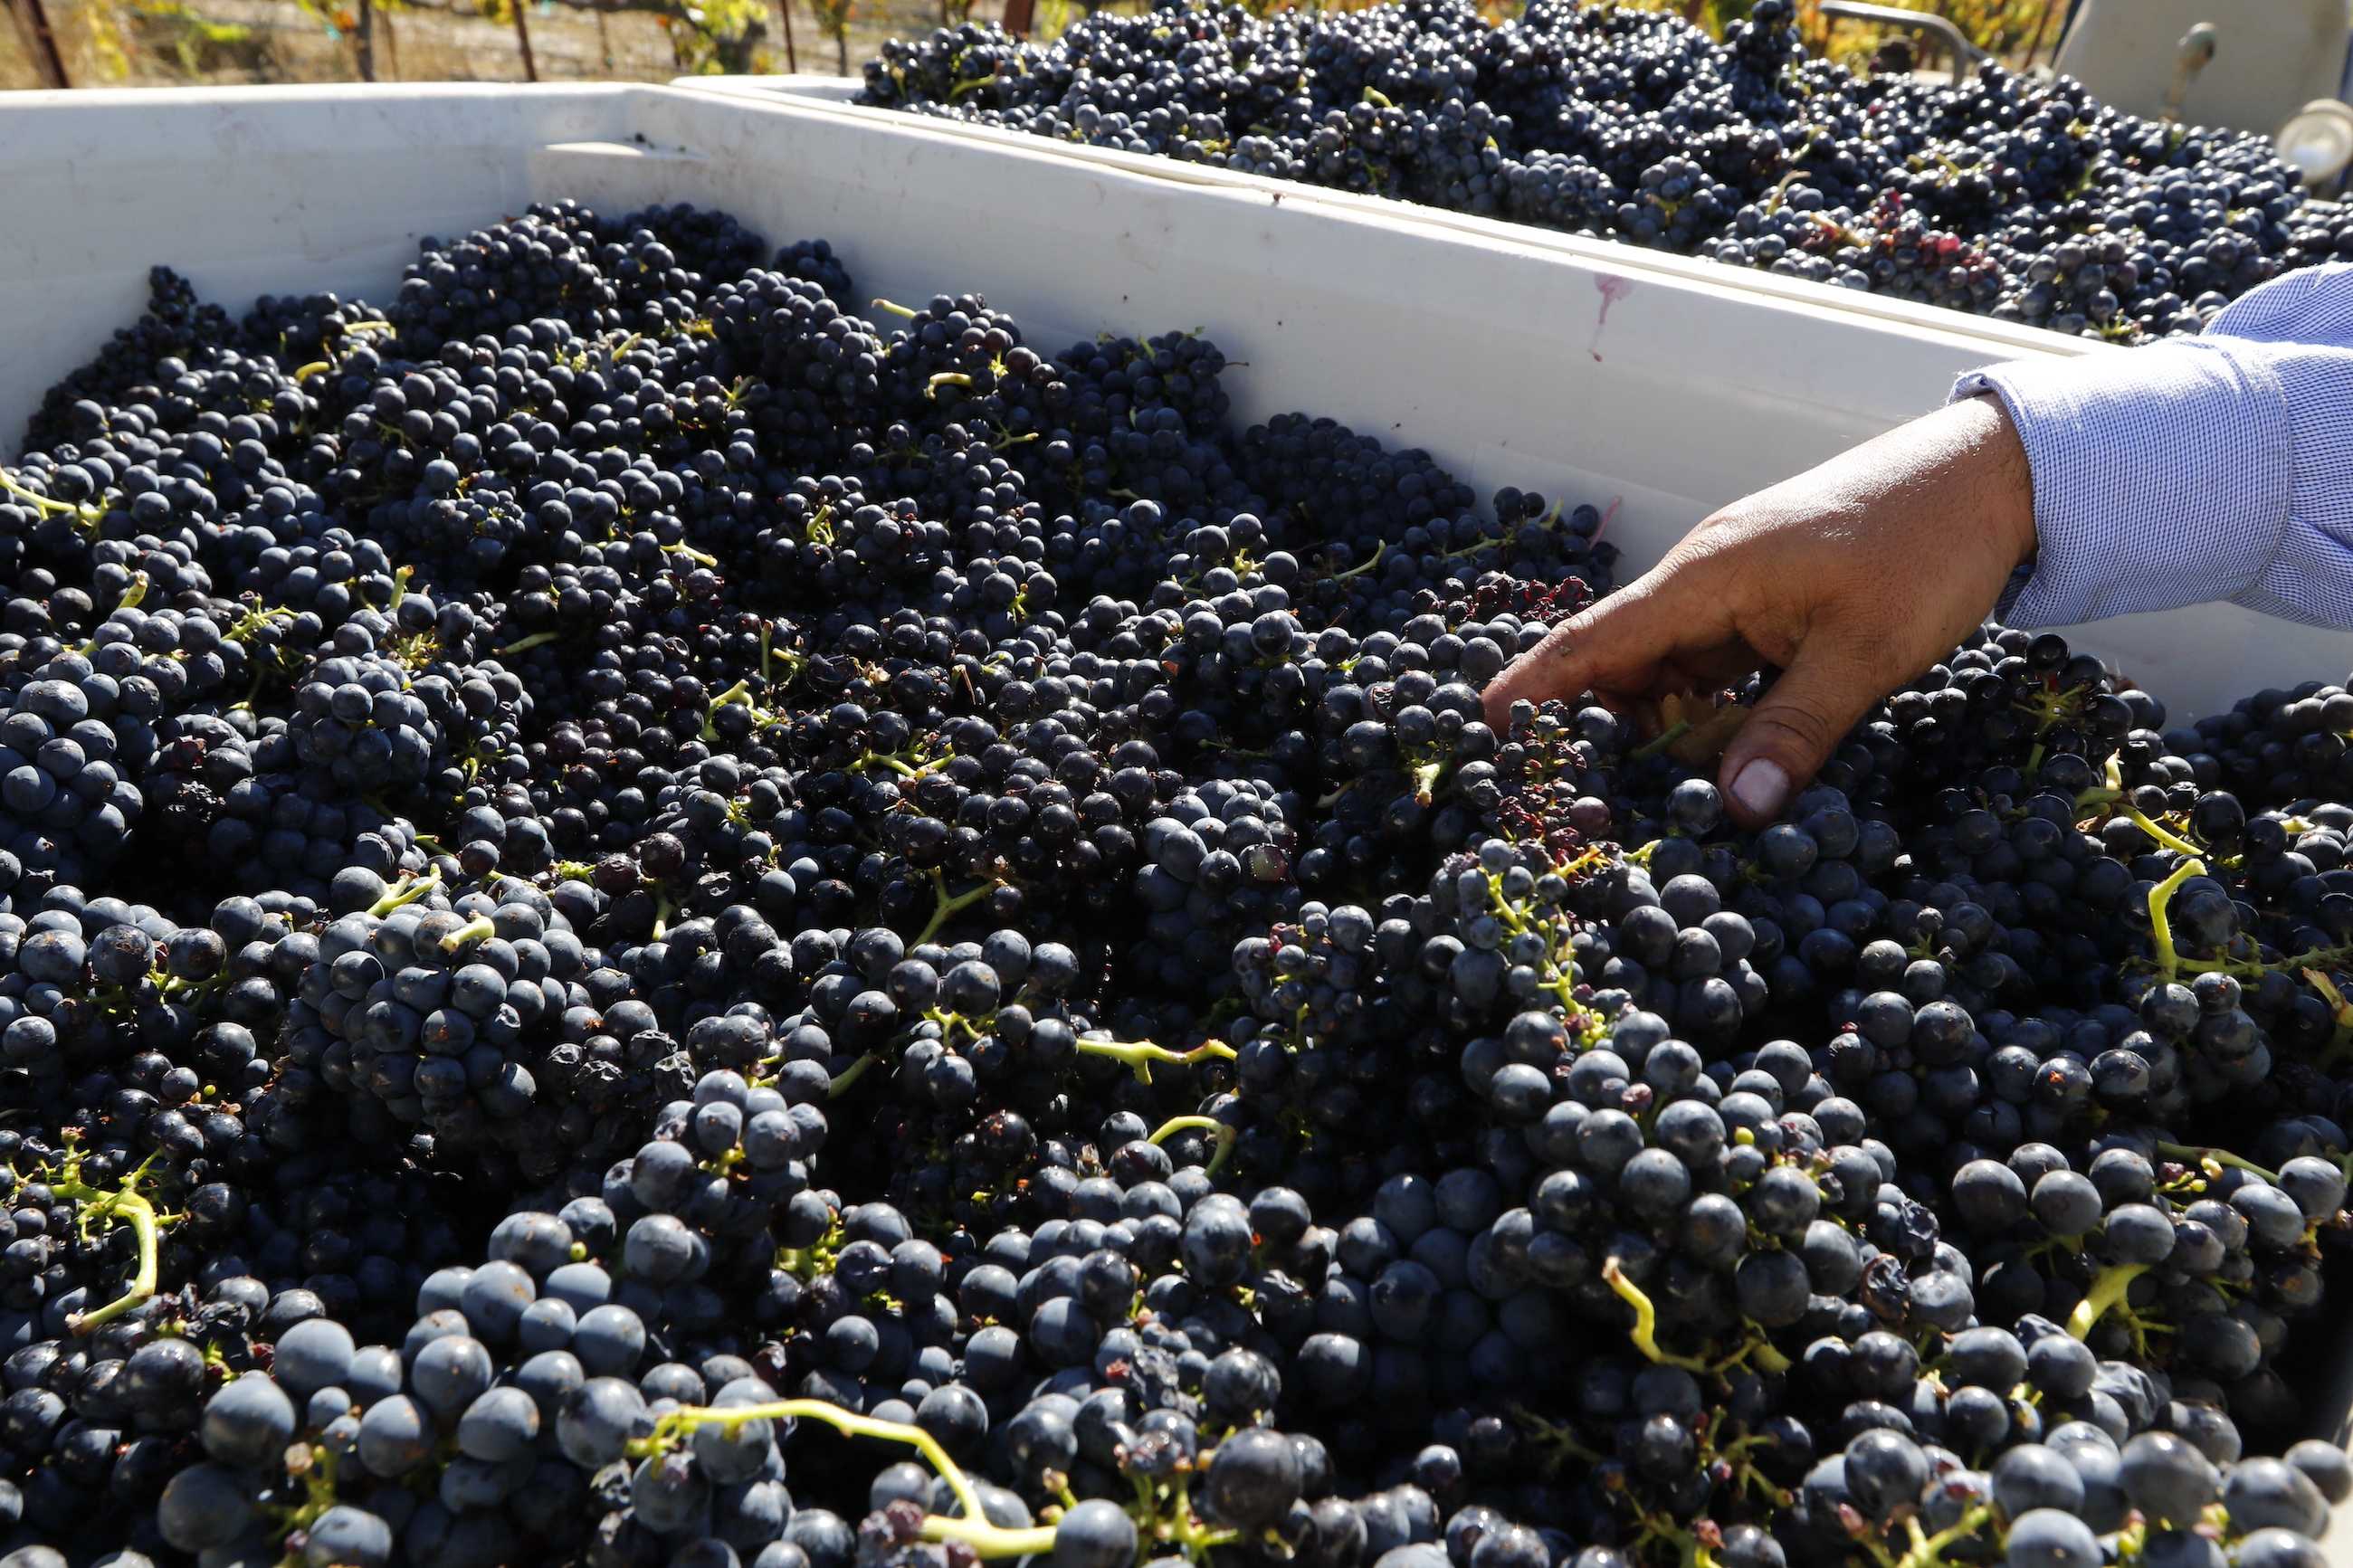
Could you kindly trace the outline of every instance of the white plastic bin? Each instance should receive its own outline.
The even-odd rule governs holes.
[[[2040,329],[1823,283],[1725,266],[1703,258],[1648,251],[1620,241],[1587,239],[1545,227],[1388,197],[1339,191],[1160,157],[1042,138],[1019,131],[860,105],[855,101],[862,85],[858,79],[807,73],[676,78],[671,85],[761,98],[783,97],[805,105],[885,124],[913,120],[987,145],[1013,146],[1195,184],[1263,192],[1361,214],[1378,222],[1409,224],[1504,240],[1610,264],[1636,257],[1643,266],[1684,271],[1719,287],[1789,300],[1820,311],[1854,313],[1870,319],[1924,325],[1982,338],[1993,354],[2008,355],[2072,352],[2079,346]]]
[[[2113,351],[1939,311],[1824,310],[1813,289],[1703,263],[1466,220],[1441,223],[1398,204],[1336,201],[1279,184],[1199,181],[1166,160],[1065,156],[1029,137],[979,135],[919,119],[731,89],[448,85],[14,94],[0,101],[0,176],[12,220],[0,227],[0,438],[13,443],[37,394],[139,310],[151,262],[178,266],[208,295],[239,305],[258,292],[331,288],[385,298],[421,235],[449,232],[565,195],[607,208],[674,198],[725,205],[779,242],[820,234],[838,244],[864,289],[897,300],[976,289],[1015,314],[1046,353],[1104,331],[1206,330],[1240,363],[1229,378],[1242,419],[1302,407],[1431,451],[1482,490],[1507,483],[1620,506],[1610,534],[1640,567],[1711,509],[1938,403],[1958,371],[2006,355]],[[2265,683],[2346,672],[2353,639],[2221,607],[2105,622],[2079,637],[2186,713],[2205,710]]]
[[[1565,498],[1622,501],[1610,534],[1640,567],[1711,509],[1940,402],[1957,372],[2005,354],[2111,352],[1935,311],[1824,310],[1810,289],[1709,266],[1376,204],[1325,200],[1295,187],[1201,181],[1158,160],[1064,156],[1026,137],[980,137],[927,121],[735,89],[467,85],[14,94],[0,98],[0,440],[12,447],[39,394],[140,310],[151,263],[176,266],[207,296],[241,309],[254,294],[327,289],[386,300],[422,235],[459,232],[544,199],[573,196],[607,210],[677,199],[725,206],[776,241],[826,236],[871,294],[906,300],[975,289],[1013,312],[1046,353],[1103,331],[1206,330],[1238,363],[1227,377],[1243,420],[1304,407],[1396,443],[1425,446],[1482,490],[1510,482]],[[2105,623],[2079,636],[2185,712],[2203,710],[2266,683],[2342,674],[2353,659],[2353,637],[2297,628],[2221,606]]]

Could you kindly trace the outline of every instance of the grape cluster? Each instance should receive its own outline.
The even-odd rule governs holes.
[[[1868,715],[1778,824],[1736,831],[1707,775],[1756,689],[1695,695],[1653,732],[1584,699],[1489,715],[1482,688],[1615,577],[1603,510],[1507,487],[1482,499],[1429,455],[1302,414],[1232,429],[1221,349],[1191,333],[1107,338],[1050,358],[976,296],[861,307],[840,257],[683,206],[607,218],[559,203],[423,249],[393,303],[268,297],[237,319],[159,273],[150,310],[47,399],[0,493],[0,1563],[931,1568],[1025,1556],[1068,1568],[2308,1568],[2353,1465],[2302,1426],[2353,1163],[2344,1050],[2353,1033],[2352,697],[2315,681],[2185,724],[2061,640],[1989,627]],[[1766,16],[1723,56],[1664,22],[1535,11],[1491,62],[1526,124],[1588,131],[1579,159],[1514,176],[1505,118],[1463,100],[1441,5],[1258,27],[1231,127],[1271,167],[1301,81],[1348,83],[1300,153],[1315,173],[1466,203],[1561,202],[1686,244],[1700,229],[1973,299],[1983,277],[1946,238],[2010,186],[1928,195],[1837,247],[1734,198],[1780,165],[1739,134],[1677,135],[1672,104],[1704,67],[1744,124],[1837,113]],[[1156,102],[1080,110],[1104,135],[1225,139],[1160,47],[1106,20],[1074,32]],[[1641,113],[1603,125],[1559,82],[1576,28],[1671,50],[1653,74],[1589,50],[1572,68]],[[2033,121],[2020,190],[2082,179],[2075,131]],[[1845,142],[1808,156],[1809,178],[1861,180]],[[978,37],[972,65],[1059,68]]]
[[[1789,0],[1758,0],[1716,40],[1667,9],[1545,0],[1495,24],[1462,0],[1382,5],[1332,13],[1161,0],[1139,16],[1093,10],[1050,43],[1017,42],[991,24],[968,23],[888,44],[866,65],[860,102],[1527,223],[2112,341],[2135,342],[2197,331],[2233,297],[2284,270],[2353,255],[2353,226],[2337,204],[2307,199],[2262,136],[2143,121],[2097,102],[2070,78],[2042,83],[1990,63],[1947,87],[1806,58]]]

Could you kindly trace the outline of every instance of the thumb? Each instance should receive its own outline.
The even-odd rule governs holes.
[[[1794,662],[1772,683],[1726,750],[1718,778],[1732,815],[1746,826],[1761,827],[1775,820],[1794,792],[1810,781],[1848,731],[1883,693],[1867,659],[1850,651],[1814,644],[1801,649]]]

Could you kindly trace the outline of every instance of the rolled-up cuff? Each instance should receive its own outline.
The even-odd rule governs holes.
[[[2032,473],[2038,547],[2031,575],[2001,608],[2005,624],[2024,627],[2061,626],[2232,597],[2260,579],[2277,552],[2289,519],[2293,488],[2293,447],[2286,399],[2259,344],[2201,341],[2062,361],[2007,363],[1962,376],[1954,398],[1990,392],[2001,400],[2023,445]]]
[[[2271,346],[2265,361],[2285,397],[2292,438],[2293,492],[2288,526],[2263,571],[2234,597],[2241,605],[2306,625],[2353,628],[2353,353],[2340,347],[2288,342]]]

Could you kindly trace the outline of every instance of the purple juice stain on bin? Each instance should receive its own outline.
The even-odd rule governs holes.
[[[1595,363],[1603,362],[1598,345],[1612,305],[1630,295],[1634,286],[1632,279],[1613,276],[1604,276],[1594,279],[1595,287],[1602,298],[1588,351]]]

